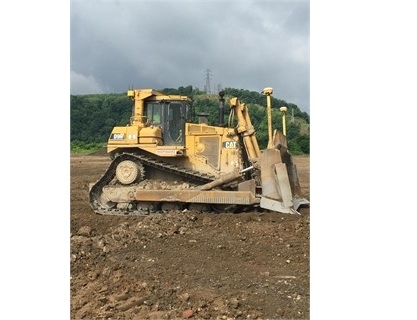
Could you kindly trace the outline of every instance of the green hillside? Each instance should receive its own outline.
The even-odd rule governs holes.
[[[88,150],[93,151],[103,147],[106,143],[111,131],[114,126],[124,126],[129,123],[132,110],[132,102],[125,92],[117,94],[70,95],[71,145],[71,151],[76,152]],[[273,128],[282,131],[282,113],[278,110],[283,106],[287,107],[286,124],[287,141],[292,154],[309,154],[309,126],[310,118],[308,114],[300,110],[297,105],[272,97],[272,118]],[[230,109],[229,99],[237,96],[240,101],[245,103],[248,108],[251,119],[256,131],[256,135],[261,149],[266,148],[268,137],[266,106],[266,97],[260,93],[241,89],[225,88],[225,95],[225,123],[227,123]],[[194,121],[196,121],[196,115],[201,112],[209,113],[209,125],[218,125],[218,118],[219,96],[215,94],[207,94],[196,89],[191,86],[186,87],[155,89],[166,94],[177,94],[186,95],[193,99],[194,115]]]

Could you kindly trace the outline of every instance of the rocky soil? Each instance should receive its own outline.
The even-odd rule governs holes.
[[[99,155],[71,155],[71,206],[70,269],[71,273],[70,294],[70,319],[298,319],[310,319],[310,219],[309,208],[300,208],[301,216],[258,211],[235,214],[229,213],[203,213],[195,211],[171,211],[167,213],[144,216],[102,216],[94,213],[88,204],[88,184],[96,181],[104,172],[110,163],[108,156]],[[303,194],[309,199],[309,157],[295,157]]]

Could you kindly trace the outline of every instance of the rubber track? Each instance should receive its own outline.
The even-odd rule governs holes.
[[[152,167],[162,171],[177,175],[181,179],[185,178],[203,184],[213,181],[216,177],[187,169],[178,167],[174,165],[142,155],[124,153],[114,159],[102,177],[91,187],[89,195],[90,206],[91,206],[95,213],[103,215],[147,215],[150,213],[137,210],[125,210],[104,208],[100,203],[100,197],[103,188],[113,180],[116,174],[117,165],[123,161],[128,160],[139,162],[144,166],[146,172],[146,167]]]

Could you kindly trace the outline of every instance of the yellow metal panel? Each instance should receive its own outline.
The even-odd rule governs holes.
[[[113,145],[117,145],[126,144],[127,138],[127,128],[129,127],[114,127],[108,140],[108,144]]]
[[[140,134],[139,141],[140,144],[153,144],[158,145],[162,144],[162,133],[161,128],[153,126],[149,127],[145,127],[140,130]]]

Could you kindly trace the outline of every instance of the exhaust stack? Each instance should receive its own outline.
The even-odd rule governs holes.
[[[224,104],[225,100],[224,97],[225,93],[223,90],[219,92],[219,107],[218,118],[219,124],[217,124],[221,127],[224,127]]]

